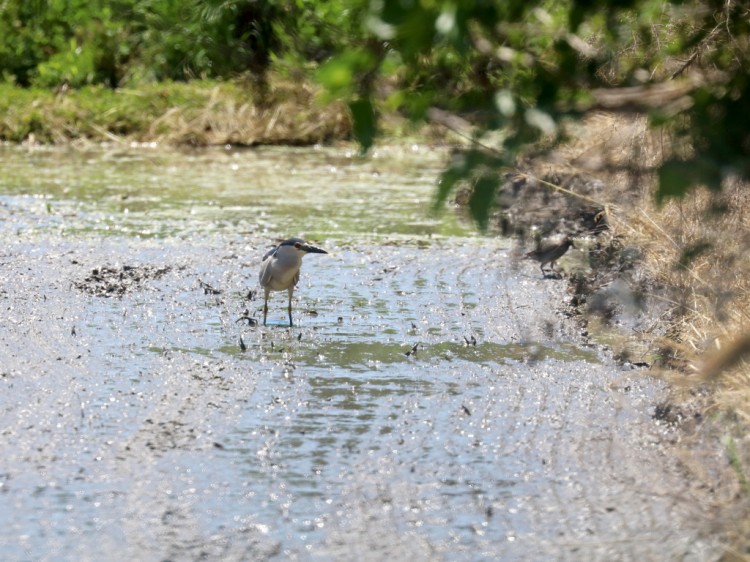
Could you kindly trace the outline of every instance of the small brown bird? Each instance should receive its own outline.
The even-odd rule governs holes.
[[[524,259],[531,259],[540,263],[540,268],[544,277],[546,276],[544,266],[545,264],[550,263],[550,269],[554,272],[554,263],[567,252],[570,247],[575,247],[573,242],[570,238],[566,238],[564,241],[558,244],[551,244],[543,246],[533,251],[529,252],[524,255]]]

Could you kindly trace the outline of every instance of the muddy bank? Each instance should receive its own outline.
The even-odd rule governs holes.
[[[647,332],[650,341],[667,333],[674,318],[669,313],[670,297],[643,268],[641,250],[610,225],[612,221],[623,220],[612,213],[626,213],[637,197],[632,189],[619,192],[599,179],[552,166],[552,171],[548,170],[537,177],[534,172],[514,172],[507,175],[497,194],[491,228],[494,233],[514,240],[514,256],[522,260],[524,253],[569,238],[576,248],[559,260],[561,276],[569,286],[569,304],[581,323],[585,325],[592,321],[591,329],[602,336],[600,340],[611,344],[619,361],[640,367],[665,366],[659,360],[660,349],[649,348],[635,334]],[[460,208],[467,203],[470,193],[465,187],[457,193],[455,201]],[[618,338],[609,337],[617,332]]]
[[[664,394],[660,383],[617,369],[591,349],[551,304],[562,298],[561,286],[525,273],[510,276],[488,271],[486,247],[444,246],[386,248],[373,255],[375,264],[361,265],[362,247],[338,248],[328,264],[308,264],[307,274],[324,279],[320,287],[305,287],[299,330],[238,328],[235,319],[243,307],[258,308],[243,298],[248,276],[238,259],[227,259],[219,248],[167,244],[169,259],[162,257],[165,248],[60,243],[39,250],[21,246],[3,256],[3,296],[10,313],[0,338],[4,367],[5,495],[23,519],[10,516],[4,523],[5,551],[15,558],[42,556],[52,545],[63,558],[118,557],[124,543],[129,558],[208,557],[212,559],[289,558],[382,559],[392,557],[526,558],[561,553],[598,559],[627,555],[709,558],[715,547],[700,539],[700,511],[690,499],[690,485],[666,450],[671,431],[652,420],[653,406]],[[116,257],[143,271],[167,267],[170,271],[112,299],[81,290],[76,283]],[[208,276],[228,292],[226,298],[203,294],[198,279]],[[344,278],[348,295],[337,294],[337,279]],[[435,302],[441,284],[454,289]],[[238,342],[241,333],[249,349],[241,353]]]

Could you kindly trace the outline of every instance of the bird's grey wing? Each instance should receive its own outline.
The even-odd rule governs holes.
[[[270,282],[272,274],[272,269],[271,265],[274,260],[274,256],[276,251],[276,247],[265,254],[262,262],[260,271],[259,276],[259,281],[261,286],[267,286]]]
[[[293,279],[293,284],[292,286],[296,287],[299,281],[300,277],[300,271],[298,270]]]
[[[262,261],[264,261],[270,257],[271,256],[275,254],[278,249],[278,246],[275,246],[269,250],[264,256]]]

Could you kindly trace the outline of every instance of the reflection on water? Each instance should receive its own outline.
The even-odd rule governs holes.
[[[472,346],[461,343],[445,342],[426,347],[423,345],[414,352],[410,352],[413,346],[393,343],[379,343],[370,341],[353,343],[338,342],[326,345],[322,353],[319,349],[310,355],[302,353],[296,356],[296,361],[311,366],[320,366],[327,365],[344,368],[352,372],[368,372],[383,368],[387,369],[399,363],[407,364],[416,362],[437,363],[442,361],[463,360],[476,364],[497,365],[512,362],[540,361],[551,358],[565,360],[582,360],[598,362],[597,354],[593,351],[570,345],[559,345],[550,347],[534,343],[524,344],[487,342]]]

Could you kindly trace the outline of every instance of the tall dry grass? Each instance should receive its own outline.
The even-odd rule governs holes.
[[[11,84],[0,84],[0,139],[15,142],[65,143],[72,142],[154,142],[165,144],[204,146],[208,145],[311,144],[346,139],[350,136],[351,124],[347,109],[342,103],[320,103],[316,86],[303,80],[295,82],[283,76],[272,76],[268,94],[262,97],[253,84],[241,79],[233,82],[215,82],[203,80],[145,85],[137,89],[124,88],[115,90],[94,86],[56,91],[22,89]]]
[[[700,507],[725,542],[724,560],[750,560],[750,359],[750,185],[730,179],[718,193],[700,187],[681,198],[656,204],[656,166],[676,151],[690,148],[675,146],[669,130],[652,131],[643,117],[598,114],[574,126],[574,139],[554,154],[548,166],[599,179],[606,187],[597,195],[608,209],[609,241],[618,248],[638,248],[637,273],[626,276],[634,292],[647,290],[650,294],[640,302],[661,304],[657,321],[641,332],[623,337],[624,345],[638,345],[658,358],[653,368],[674,383],[672,401],[680,415],[673,418],[686,430],[676,451],[694,486],[711,493],[695,495],[703,502]]]
[[[330,141],[348,137],[350,130],[350,118],[343,104],[317,104],[315,89],[309,84],[295,84],[279,80],[272,87],[273,99],[261,103],[227,94],[222,88],[214,87],[200,106],[174,105],[154,119],[145,136],[165,144],[191,144],[200,146],[223,144],[247,145],[268,144],[304,145]]]
[[[651,296],[665,302],[667,311],[663,316],[667,328],[658,332],[651,343],[672,354],[668,366],[679,367],[683,375],[697,382],[712,382],[720,384],[722,401],[731,399],[733,408],[750,422],[750,370],[745,358],[750,351],[750,186],[736,180],[727,181],[720,193],[698,188],[681,199],[672,199],[659,206],[655,201],[656,180],[655,167],[677,149],[668,130],[651,131],[644,117],[598,114],[573,127],[573,140],[551,156],[551,166],[565,165],[571,173],[580,173],[599,178],[606,187],[599,196],[603,205],[607,205],[610,236],[618,238],[622,244],[640,248],[641,256],[638,266],[649,279],[655,293]]]

